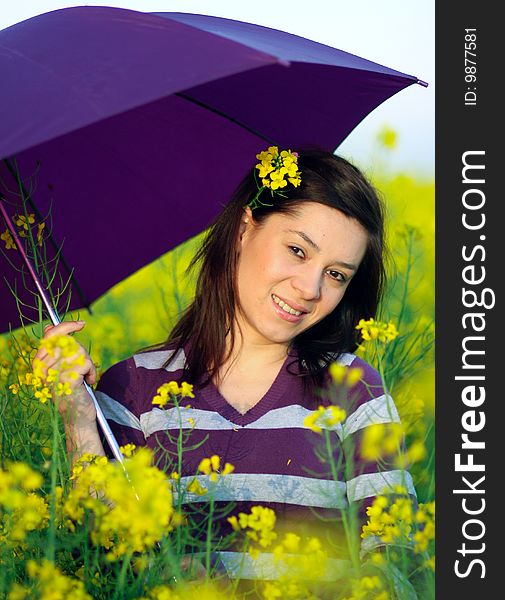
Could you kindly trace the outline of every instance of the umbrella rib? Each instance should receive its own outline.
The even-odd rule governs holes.
[[[59,250],[51,232],[48,237],[54,250],[60,257],[61,262],[67,273],[71,278],[74,286],[81,301],[90,314],[92,314],[90,303],[76,279],[73,269],[70,268],[63,255]],[[16,171],[10,163],[8,159],[4,159],[4,163],[16,182],[21,188],[22,193],[27,199],[32,209],[36,214],[40,222],[44,219],[38,208],[33,201],[30,194],[28,194],[26,189],[20,178],[18,178]]]
[[[215,108],[184,93],[179,92],[174,94],[175,95],[204,108],[209,111],[222,117],[267,142],[271,145],[277,145],[276,141],[262,134],[257,131],[246,125],[240,121]]]

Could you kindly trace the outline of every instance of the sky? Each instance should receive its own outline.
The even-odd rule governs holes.
[[[429,84],[428,88],[413,85],[389,99],[365,118],[339,147],[337,152],[371,171],[384,165],[384,159],[390,171],[405,171],[428,177],[434,177],[435,97],[434,93],[435,73],[435,0],[200,0],[136,0],[81,2],[67,2],[60,0],[0,0],[0,29],[45,12],[71,6],[112,6],[147,12],[184,12],[220,16],[276,28],[329,45],[417,77]],[[383,127],[390,127],[397,132],[397,147],[385,157],[378,159],[376,137]]]

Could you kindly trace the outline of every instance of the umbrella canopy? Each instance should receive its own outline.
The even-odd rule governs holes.
[[[12,168],[15,159],[38,220],[51,212],[51,242],[55,248],[63,244],[62,277],[75,268],[71,309],[87,306],[119,281],[208,226],[231,195],[242,176],[256,163],[255,154],[272,144],[295,150],[309,143],[333,151],[371,110],[418,79],[328,46],[274,29],[222,18],[180,13],[146,13],[111,7],[76,7],[45,13],[0,31],[0,159],[0,188],[12,216],[20,211]],[[0,296],[0,331],[20,324],[16,305],[5,285]],[[7,260],[0,260],[0,277],[13,283],[15,273]],[[22,284],[18,274],[17,291],[23,299]],[[4,251],[15,262],[15,250]]]

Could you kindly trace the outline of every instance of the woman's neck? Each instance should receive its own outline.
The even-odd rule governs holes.
[[[250,339],[247,336],[241,337],[240,332],[235,335],[234,345],[228,359],[221,365],[220,376],[225,377],[227,372],[231,370],[247,373],[256,373],[260,374],[264,371],[279,368],[285,360],[288,354],[288,345],[284,344],[268,343],[255,341]],[[231,337],[229,334],[226,339],[226,357],[230,349]]]

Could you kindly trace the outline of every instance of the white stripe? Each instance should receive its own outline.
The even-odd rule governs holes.
[[[227,551],[221,551],[218,555],[230,578],[234,578],[258,580],[275,580],[294,572],[292,568],[298,568],[303,565],[304,555],[284,554],[288,561],[293,561],[291,567],[283,561],[277,561],[272,553],[261,552],[255,559],[247,553]],[[328,558],[324,567],[325,572],[316,580],[320,581],[336,581],[349,574],[349,570],[351,566],[350,561],[340,559]],[[198,556],[204,557],[204,553],[198,553]]]
[[[407,540],[403,540],[400,542],[386,542],[381,539],[380,536],[370,536],[362,539],[360,549],[360,559],[364,560],[363,559],[367,553],[369,553],[380,547],[393,546],[398,547],[402,547],[412,549],[414,545],[411,534],[411,538]]]
[[[351,353],[344,353],[335,361],[339,364],[344,366],[348,366],[352,364],[356,357],[356,355]]]
[[[391,396],[387,395],[383,395],[372,399],[363,404],[358,408],[352,414],[348,416],[343,425],[344,438],[355,432],[368,426],[376,424],[393,423],[400,423],[400,418],[398,412]]]
[[[229,421],[216,412],[198,409],[181,407],[180,409],[174,408],[163,410],[156,408],[148,412],[144,413],[140,416],[140,422],[146,437],[158,431],[170,430],[179,428],[186,429],[223,430],[228,430],[240,428],[240,426]]]
[[[96,398],[106,418],[116,422],[121,425],[123,425],[142,431],[142,428],[140,420],[124,406],[103,392],[99,391],[95,391]]]
[[[174,408],[163,410],[156,408],[139,416],[146,437],[158,431],[173,429],[191,429],[208,430],[267,429],[280,429],[291,428],[310,429],[304,425],[304,419],[314,411],[295,404],[272,410],[257,420],[244,426],[239,425],[228,420],[219,414],[212,411],[192,408]],[[341,438],[342,435],[342,424],[322,428],[336,431]]]
[[[296,404],[272,410],[255,421],[244,426],[239,425],[212,411],[193,408],[171,408],[167,410],[163,410],[156,408],[139,416],[146,437],[158,431],[177,429],[220,430],[245,429],[280,429],[291,428],[310,429],[304,425],[304,419],[314,411]],[[338,424],[321,428],[336,431],[341,439],[369,425],[395,422],[399,423],[400,419],[395,404],[390,396],[384,395],[369,401],[362,405],[347,418],[344,424]]]
[[[163,365],[175,352],[171,350],[166,350],[164,351],[155,351],[136,354],[133,357],[136,367],[142,367],[148,369],[161,369]],[[186,357],[183,349],[181,348],[174,359],[165,369],[168,372],[173,372],[184,368]]]
[[[356,355],[352,353],[346,353],[339,354],[337,353],[330,353],[330,357],[332,357],[334,362],[343,366],[349,366],[353,362],[356,357]],[[327,364],[325,360],[319,360],[320,367]]]
[[[377,473],[363,474],[352,479],[347,482],[347,492],[348,500],[351,502],[384,493],[392,493],[394,486],[399,485],[405,486],[409,494],[416,496],[416,494],[411,474],[405,470],[392,470]]]
[[[273,409],[253,423],[245,427],[253,429],[272,429],[295,428],[310,429],[304,425],[304,419],[315,411],[296,404],[277,409]],[[328,427],[321,427],[324,429],[340,431],[342,426],[339,424]]]
[[[182,477],[180,481],[183,494],[183,503],[207,502],[211,493],[216,501],[257,502],[275,502],[323,508],[343,508],[347,506],[345,483],[298,476],[265,474],[239,474],[233,473],[219,479],[216,483],[210,481],[208,476],[204,475]],[[207,494],[200,496],[186,491],[186,488],[195,478],[202,487],[208,490]],[[177,492],[174,488],[174,502],[177,502]]]

